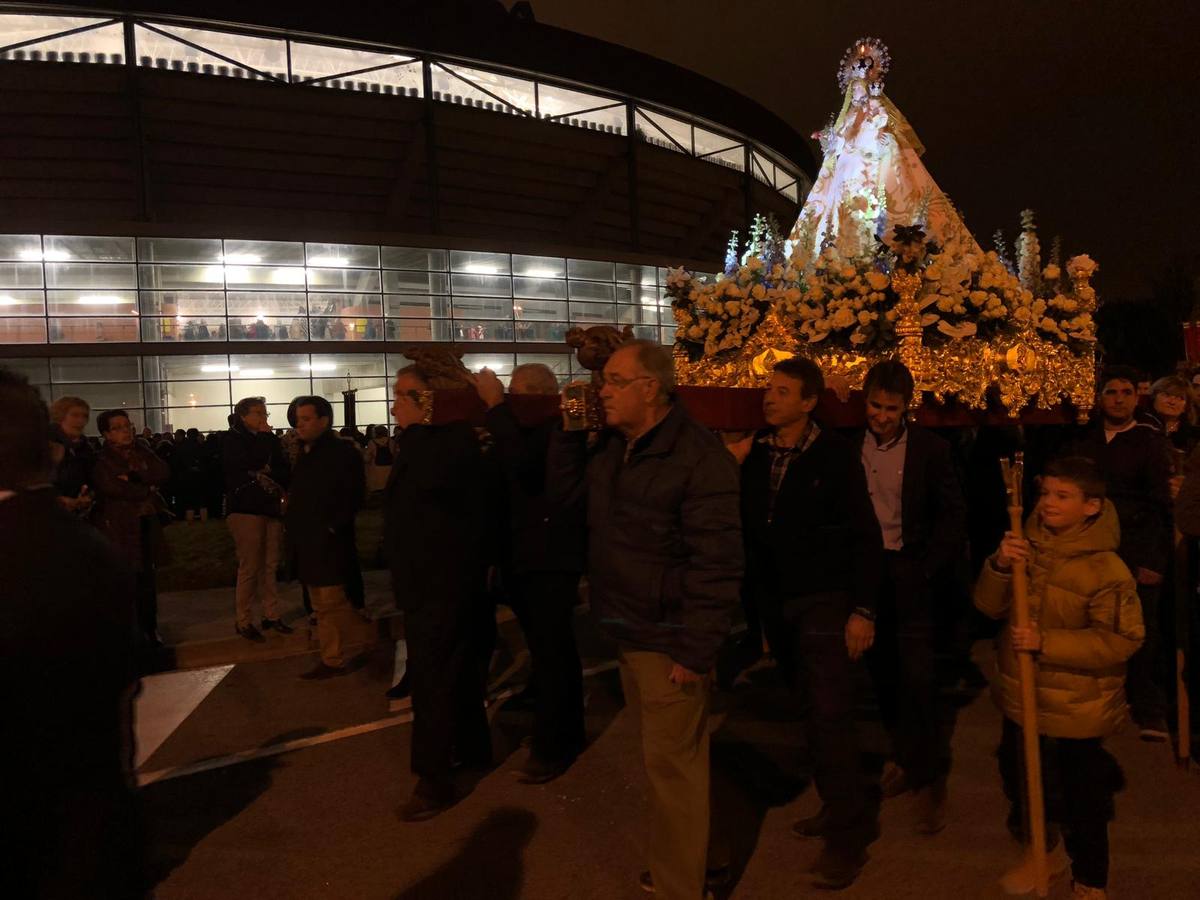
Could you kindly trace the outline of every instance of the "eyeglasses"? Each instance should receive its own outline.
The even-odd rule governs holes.
[[[610,385],[618,390],[622,390],[634,383],[641,380],[653,380],[653,376],[638,376],[627,379],[617,375],[606,375],[601,372],[601,383],[604,385]]]

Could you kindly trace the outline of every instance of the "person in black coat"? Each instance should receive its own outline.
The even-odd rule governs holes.
[[[1119,555],[1136,579],[1146,633],[1145,641],[1128,663],[1126,687],[1131,712],[1144,740],[1167,741],[1170,736],[1166,720],[1165,668],[1159,622],[1159,602],[1172,539],[1170,480],[1173,474],[1170,444],[1154,425],[1136,418],[1138,371],[1127,367],[1112,367],[1103,372],[1098,382],[1100,416],[1069,445],[1063,455],[1092,459],[1104,475],[1107,493],[1117,510],[1120,526]]]
[[[454,803],[458,796],[450,775],[454,762],[477,768],[491,766],[492,750],[479,665],[480,635],[494,629],[494,618],[485,601],[487,571],[495,544],[492,495],[496,488],[488,476],[478,436],[470,425],[460,422],[435,426],[425,424],[420,398],[429,385],[416,365],[399,370],[394,386],[393,414],[402,431],[397,441],[393,466],[384,494],[385,524],[384,540],[397,607],[403,611],[414,722],[411,749],[411,770],[419,778],[411,796],[398,812],[405,821],[419,821],[433,817]]]
[[[493,439],[507,489],[508,535],[502,562],[503,580],[509,591],[509,602],[518,616],[531,656],[532,673],[531,684],[535,716],[532,747],[520,777],[524,783],[543,784],[564,773],[582,748],[585,741],[582,672],[574,631],[574,612],[587,544],[582,504],[562,505],[551,502],[546,493],[546,460],[558,413],[540,424],[522,425],[505,397],[504,386],[491,370],[484,368],[475,379],[476,390],[488,409],[484,423]],[[510,394],[558,396],[558,384],[553,372],[542,364],[527,364],[512,371]]]
[[[347,597],[347,585],[353,578],[358,565],[354,530],[356,517],[365,500],[365,478],[361,457],[355,445],[342,440],[331,430],[332,409],[327,399],[309,396],[295,399],[296,432],[303,444],[293,468],[285,515],[286,538],[290,555],[299,578],[307,588],[317,620],[317,630],[321,648],[321,662],[301,678],[324,679],[347,673],[347,650],[368,643],[368,626]]]
[[[63,396],[56,400],[50,408],[51,419],[50,440],[63,448],[55,466],[54,485],[58,492],[60,505],[67,510],[81,516],[88,514],[94,501],[92,490],[92,471],[95,464],[95,455],[83,434],[90,416],[90,407],[84,399],[73,396]]]
[[[279,440],[270,428],[264,397],[250,397],[239,401],[229,418],[230,428],[221,445],[225,493],[226,521],[235,543],[238,561],[236,597],[236,633],[252,641],[261,642],[266,639],[252,621],[253,605],[257,596],[263,612],[261,627],[289,635],[294,630],[281,619],[276,581],[276,574],[281,552],[283,501],[290,474]]]
[[[895,760],[886,764],[882,784],[884,796],[895,796],[907,789],[918,794],[917,831],[930,835],[944,828],[945,789],[948,749],[942,746],[934,673],[935,583],[952,575],[965,553],[966,508],[948,443],[932,433],[905,421],[914,390],[914,378],[901,361],[887,360],[877,364],[868,372],[864,385],[868,429],[857,439],[873,507],[882,532],[885,561],[877,610],[876,641],[868,657],[883,720],[891,735]]]
[[[100,532],[59,506],[50,479],[47,411],[36,390],[20,376],[0,368],[0,543],[0,681],[9,769],[4,800],[5,894],[12,897],[84,897],[113,900],[146,896],[149,886],[143,852],[143,829],[132,774],[133,720],[138,632],[135,622],[133,573]]]
[[[810,359],[792,358],[777,363],[762,404],[769,428],[730,447],[743,461],[741,491],[743,527],[746,547],[746,591],[762,619],[764,632],[784,676],[801,700],[808,746],[814,757],[816,786],[823,805],[818,815],[794,824],[797,835],[824,839],[824,849],[812,871],[815,885],[828,888],[846,887],[856,879],[866,860],[865,848],[877,834],[876,810],[867,798],[860,771],[859,748],[853,717],[853,665],[872,645],[883,557],[881,535],[856,447],[830,429],[822,428],[810,417],[824,388],[822,373]]]

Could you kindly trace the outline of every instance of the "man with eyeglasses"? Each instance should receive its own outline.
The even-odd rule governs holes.
[[[697,900],[705,895],[705,867],[709,833],[709,739],[707,723],[712,672],[738,599],[743,565],[737,465],[714,434],[692,420],[674,399],[674,364],[670,349],[649,341],[633,341],[620,346],[605,363],[601,393],[607,427],[589,451],[586,432],[559,430],[552,437],[546,488],[553,502],[586,501],[589,534],[588,572],[590,600],[603,626],[618,641],[620,670],[628,704],[640,710],[644,758],[652,796],[648,872],[642,875],[642,887],[666,898]]]

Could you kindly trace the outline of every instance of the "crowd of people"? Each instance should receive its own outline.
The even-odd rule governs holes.
[[[415,788],[398,813],[405,822],[429,819],[458,802],[461,767],[487,769],[494,761],[484,701],[496,633],[495,596],[513,607],[530,651],[534,731],[520,781],[541,785],[564,774],[586,746],[581,664],[573,624],[583,582],[595,618],[615,642],[626,701],[639,717],[651,816],[643,888],[668,898],[703,898],[709,886],[709,715],[712,692],[768,658],[794,695],[822,808],[792,826],[797,837],[820,842],[812,883],[837,890],[855,882],[879,833],[879,801],[907,793],[916,795],[915,831],[932,836],[944,829],[950,755],[935,681],[935,648],[947,619],[960,630],[971,598],[984,618],[1012,618],[1014,564],[1026,566],[1034,625],[999,627],[994,693],[1004,717],[998,759],[1013,835],[1029,845],[1019,754],[1022,717],[1017,655],[1034,654],[1037,666],[1038,730],[1045,762],[1047,847],[1055,873],[1070,871],[1075,897],[1105,897],[1109,823],[1124,778],[1102,740],[1123,724],[1128,703],[1143,740],[1169,739],[1166,649],[1191,622],[1176,615],[1189,599],[1174,591],[1175,532],[1200,536],[1200,460],[1194,384],[1175,376],[1158,380],[1139,403],[1140,375],[1118,366],[1099,375],[1097,413],[1091,425],[934,432],[909,421],[913,375],[896,360],[878,363],[864,380],[865,428],[841,432],[814,417],[826,383],[816,363],[799,357],[777,362],[762,400],[766,429],[721,437],[694,420],[676,398],[671,349],[644,340],[619,346],[605,365],[598,389],[606,427],[576,431],[573,417],[528,419],[510,397],[559,394],[557,379],[545,365],[519,366],[506,386],[488,369],[470,378],[486,411],[483,430],[464,423],[428,424],[423,394],[433,381],[420,363],[399,370],[392,390],[395,427],[336,434],[330,402],[310,395],[292,400],[287,433],[272,431],[263,397],[239,401],[221,437],[136,435],[127,413],[111,409],[96,419],[105,442],[97,448],[83,435],[90,411],[75,397],[57,401],[50,412],[16,375],[1,373],[0,520],[22,523],[24,538],[3,548],[19,602],[9,612],[30,617],[5,635],[6,646],[61,608],[32,613],[49,589],[37,568],[54,533],[96,558],[93,613],[115,629],[125,604],[143,639],[156,637],[153,564],[164,518],[189,512],[219,459],[224,513],[237,548],[236,631],[258,641],[264,629],[291,630],[280,615],[275,574],[285,553],[311,602],[321,660],[304,678],[328,680],[352,671],[373,636],[358,607],[363,591],[353,526],[370,490],[377,491],[385,515],[384,551],[407,640]],[[854,717],[856,668],[869,668],[893,751],[877,782],[863,772]],[[1030,513],[1023,536],[1009,530],[997,460],[1020,441],[1026,452]],[[136,673],[107,646],[110,677],[88,687],[118,708]],[[1011,894],[1033,889],[1034,867],[1029,854],[1002,879]],[[24,646],[4,664],[49,668]],[[45,735],[45,709],[21,713]],[[116,770],[96,765],[111,790]],[[740,614],[748,627],[735,639],[732,625]]]

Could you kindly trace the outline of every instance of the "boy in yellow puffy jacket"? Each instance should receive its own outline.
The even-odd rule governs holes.
[[[1091,461],[1069,457],[1049,464],[1042,480],[1039,501],[1021,539],[1009,532],[984,566],[975,590],[975,606],[992,618],[1008,617],[1012,607],[1011,572],[1013,561],[1025,561],[1032,626],[1006,628],[999,638],[993,694],[1005,716],[999,758],[1004,790],[1012,805],[1008,827],[1024,840],[1024,784],[1021,769],[1021,703],[1016,652],[1035,653],[1037,716],[1046,799],[1047,843],[1052,877],[1071,867],[1075,897],[1104,898],[1108,872],[1108,823],[1113,817],[1113,796],[1125,783],[1118,763],[1102,746],[1102,739],[1120,727],[1126,716],[1124,689],[1125,663],[1145,639],[1141,611],[1133,577],[1115,552],[1121,535],[1115,507],[1105,497],[1104,479]],[[1008,893],[1024,893],[1033,889],[1032,863],[1027,853],[1023,862],[1004,876],[1002,885]]]

